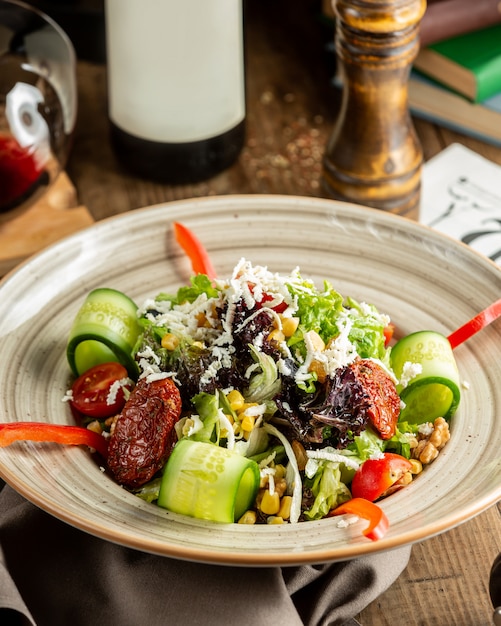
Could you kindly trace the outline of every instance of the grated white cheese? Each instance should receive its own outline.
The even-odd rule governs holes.
[[[128,385],[131,386],[133,385],[133,381],[129,378],[126,377],[116,381],[114,381],[110,387],[106,400],[106,405],[113,405],[116,401],[118,392],[121,388],[125,389]]]
[[[307,450],[306,452],[308,459],[305,469],[305,473],[308,478],[312,478],[317,471],[320,464],[319,461],[328,461],[334,463],[342,463],[356,471],[360,465],[357,461],[350,457],[334,451],[334,449],[330,447],[325,447],[327,448],[316,450]]]
[[[253,417],[259,417],[264,415],[268,406],[265,403],[257,405],[248,407],[244,410],[243,415],[247,415]]]
[[[432,433],[434,429],[433,424],[430,422],[426,422],[428,423],[423,423],[419,425],[418,430],[419,434],[426,436],[430,436]]]
[[[259,466],[261,470],[266,469],[275,458],[276,456],[276,451],[273,451],[273,452],[259,462]],[[273,471],[275,474],[276,470],[277,469],[273,468],[267,468]]]
[[[398,381],[402,388],[406,388],[413,378],[417,376],[422,373],[422,366],[420,363],[416,363],[408,361],[406,361],[403,366],[401,375],[399,381]]]
[[[337,337],[330,341],[328,346],[323,350],[316,350],[311,341],[309,336],[305,334],[305,343],[307,350],[306,358],[297,371],[295,379],[297,383],[307,380],[311,377],[309,370],[310,365],[314,360],[323,364],[325,372],[329,376],[333,376],[338,368],[344,367],[354,361],[358,355],[355,347],[348,337],[354,321],[347,315],[340,314],[338,325],[339,333]]]
[[[276,472],[275,468],[266,467],[260,469],[260,476],[263,478],[267,477],[268,481],[268,490],[272,496],[275,492],[275,476]]]
[[[277,369],[279,373],[285,376],[290,376],[292,373],[292,369],[289,367],[284,359],[279,359],[276,364],[277,364]]]
[[[176,376],[176,372],[154,372],[149,374],[146,378],[147,378],[147,382],[150,383],[167,378],[171,378],[179,385],[180,383]]]
[[[73,400],[73,392],[71,389],[66,391],[64,396],[61,399],[62,402],[69,402]]]

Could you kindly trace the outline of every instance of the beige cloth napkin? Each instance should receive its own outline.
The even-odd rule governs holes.
[[[178,561],[125,548],[84,533],[54,518],[29,503],[7,486],[0,493],[0,622],[4,626],[149,626],[220,626],[224,624],[237,624],[241,626],[333,626],[358,623],[350,620],[390,586],[406,566],[410,555],[410,546],[345,562],[286,568],[253,568],[220,566]]]

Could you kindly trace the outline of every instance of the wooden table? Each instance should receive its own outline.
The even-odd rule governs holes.
[[[67,171],[76,188],[79,202],[85,205],[96,220],[145,206],[189,197],[237,193],[324,196],[320,180],[323,150],[336,118],[339,98],[331,85],[335,61],[325,48],[332,38],[332,27],[320,20],[319,3],[312,0],[293,3],[282,0],[253,0],[246,5],[248,134],[245,147],[237,163],[227,171],[209,181],[195,185],[166,186],[135,178],[119,170],[108,139],[105,66],[80,61],[78,68],[79,94],[79,113],[73,149]],[[492,613],[488,592],[488,579],[491,563],[501,549],[501,509],[499,503],[472,520],[444,534],[414,546],[409,566],[396,583],[358,617],[363,626],[454,626],[490,626]],[[429,159],[452,142],[460,142],[501,165],[501,150],[416,119],[415,125],[424,150],[425,159]]]

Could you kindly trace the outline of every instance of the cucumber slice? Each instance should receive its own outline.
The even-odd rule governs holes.
[[[260,477],[259,467],[257,463],[230,450],[209,443],[183,439],[177,443],[165,467],[159,492],[158,505],[173,512],[200,519],[226,523],[236,522],[253,504],[259,487]]]
[[[140,333],[140,329],[137,318],[137,305],[127,296],[121,292],[110,288],[99,288],[90,292],[86,298],[75,319],[69,335],[67,346],[67,359],[70,366],[75,375],[80,375],[93,366],[101,363],[113,361],[121,363],[127,370],[131,378],[137,378],[138,372],[138,367],[133,355],[133,350]]]
[[[391,366],[396,376],[400,381],[406,362],[421,364],[422,372],[411,379],[407,386],[397,384],[397,390],[405,406],[400,415],[400,421],[418,424],[425,422],[432,421],[437,417],[443,417],[448,420],[456,411],[460,401],[460,388],[459,373],[450,343],[446,337],[439,333],[432,331],[420,331],[411,334],[399,340],[391,350],[390,357]]]

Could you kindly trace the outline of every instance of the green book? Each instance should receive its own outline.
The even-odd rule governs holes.
[[[480,102],[501,91],[501,23],[490,27],[457,36],[421,49],[414,62],[414,67],[423,73],[475,102]]]

